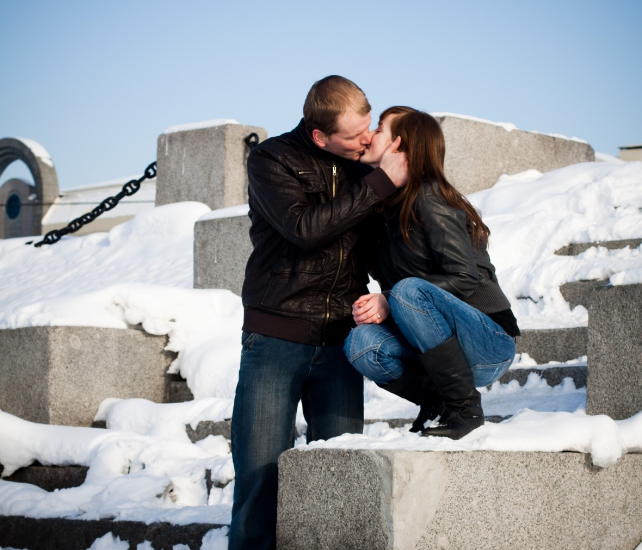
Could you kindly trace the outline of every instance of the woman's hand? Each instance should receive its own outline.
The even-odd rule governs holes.
[[[368,294],[362,296],[353,304],[352,309],[353,317],[357,325],[368,324],[372,323],[379,324],[385,320],[390,315],[390,309],[387,300],[383,294]]]

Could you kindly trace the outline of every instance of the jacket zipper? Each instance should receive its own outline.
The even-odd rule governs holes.
[[[343,256],[343,249],[341,237],[339,239],[339,263],[332,286],[326,298],[326,312],[323,330],[323,340],[322,345],[325,346],[326,335],[325,333],[330,314],[330,297],[336,285],[340,273]],[[337,169],[335,164],[333,161],[332,170],[332,199],[334,199],[336,194],[336,181]]]

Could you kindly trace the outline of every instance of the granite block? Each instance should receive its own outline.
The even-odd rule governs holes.
[[[267,133],[263,128],[233,124],[222,125],[176,131],[162,134],[158,137],[157,156],[158,173],[157,177],[156,206],[183,201],[195,201],[206,203],[212,210],[247,203],[247,173],[246,164],[249,148],[244,139],[252,133],[258,134],[260,142],[267,138]]]
[[[587,414],[605,414],[615,419],[626,419],[642,410],[642,285],[637,284],[602,288],[593,294],[593,302],[589,310],[588,341],[588,357]]]
[[[277,547],[281,550],[351,549],[388,550],[432,549],[521,550],[633,550],[642,538],[642,455],[625,455],[613,466],[603,469],[595,468],[587,455],[577,453],[477,452],[429,452],[386,450],[295,449],[282,454],[279,461],[279,481]]]
[[[108,397],[127,398],[143,398],[162,403],[165,393],[165,374],[175,354],[164,351],[167,337],[150,335],[140,330],[64,326],[60,327],[33,327],[0,331],[0,410],[33,422],[74,426],[90,426],[101,402]]]
[[[595,155],[592,147],[586,143],[533,132],[517,130],[508,131],[498,124],[446,115],[436,117],[441,125],[446,140],[445,172],[450,182],[463,194],[468,194],[489,188],[494,185],[502,174],[514,174],[530,169],[546,172],[576,163],[595,161]]]
[[[249,236],[250,220],[248,216],[237,216],[224,218],[200,221],[195,224],[194,247],[194,288],[216,288],[227,289],[240,296],[242,288],[247,261],[253,249]]]

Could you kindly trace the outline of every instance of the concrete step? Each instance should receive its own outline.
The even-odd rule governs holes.
[[[19,469],[10,476],[2,479],[8,481],[32,484],[50,492],[59,489],[65,489],[79,486],[83,484],[87,475],[88,467],[84,466],[44,466],[36,462],[30,466]],[[0,476],[4,468],[0,464]]]
[[[171,550],[175,545],[184,544],[192,550],[200,550],[203,537],[209,530],[222,527],[221,525],[192,523],[188,525],[174,525],[166,523],[156,523],[146,524],[142,522],[103,520],[79,520],[59,518],[36,519],[19,516],[0,516],[0,547],[8,547],[32,550],[87,550],[95,540],[110,532],[124,541],[129,541],[129,549],[135,549],[137,545],[145,541],[151,542],[154,550]]]
[[[607,241],[584,243],[573,243],[561,248],[554,252],[555,255],[570,256],[574,256],[586,251],[590,248],[598,246],[606,248],[610,250],[622,249],[628,246],[633,249],[636,248],[642,244],[642,239],[629,239],[625,240]]]
[[[349,548],[367,548],[371,550],[423,548],[494,550],[522,550],[545,549],[583,550],[590,548],[604,550],[634,549],[642,539],[642,454],[624,455],[615,465],[604,468],[593,467],[589,455],[566,452],[431,452],[392,450],[311,449],[305,452],[294,450],[282,454],[279,461],[279,480],[277,548],[287,550],[307,550]]]
[[[521,330],[521,336],[517,338],[516,353],[526,353],[538,363],[543,364],[553,361],[564,362],[587,355],[588,339],[588,332],[586,327],[574,327],[572,328]]]
[[[555,386],[561,384],[563,379],[568,377],[572,378],[574,383],[577,388],[587,386],[588,369],[587,365],[581,365],[577,365],[541,368],[536,367],[528,368],[511,369],[498,379],[500,383],[506,384],[516,379],[521,386],[525,384],[530,374],[534,373],[546,380],[550,386]]]

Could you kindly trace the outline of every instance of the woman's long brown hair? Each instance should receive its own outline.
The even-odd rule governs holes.
[[[439,123],[427,113],[403,106],[397,106],[386,109],[380,116],[380,122],[389,116],[394,116],[391,125],[392,139],[401,136],[401,144],[398,150],[407,154],[409,177],[407,184],[397,193],[385,201],[384,206],[391,206],[400,203],[400,227],[404,240],[410,245],[409,226],[417,221],[413,206],[424,186],[424,182],[437,182],[442,199],[450,206],[464,211],[467,217],[472,242],[475,247],[486,248],[490,231],[483,222],[479,212],[466,198],[449,183],[444,173],[445,139]]]

